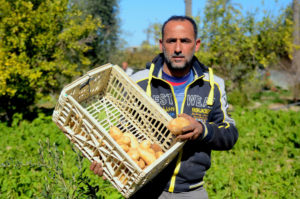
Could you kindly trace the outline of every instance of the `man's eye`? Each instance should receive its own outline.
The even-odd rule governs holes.
[[[171,39],[167,40],[167,43],[175,43],[176,41],[176,39]]]
[[[191,41],[188,39],[182,39],[181,42],[184,43],[189,43]]]

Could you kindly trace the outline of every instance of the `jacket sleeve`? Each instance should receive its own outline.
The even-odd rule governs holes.
[[[235,126],[234,120],[228,116],[227,112],[228,106],[225,89],[223,80],[218,84],[216,84],[215,89],[215,95],[214,102],[212,110],[209,115],[207,122],[202,124],[204,128],[202,139],[205,143],[207,143],[210,148],[214,150],[228,150],[232,148],[236,142],[238,138],[238,132]]]

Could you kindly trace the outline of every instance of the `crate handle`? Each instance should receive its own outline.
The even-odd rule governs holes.
[[[90,91],[90,81],[94,80],[95,78],[90,76],[89,74],[88,77],[89,75],[89,79],[87,81],[80,85],[80,90],[86,86],[87,85],[89,85],[89,93]]]

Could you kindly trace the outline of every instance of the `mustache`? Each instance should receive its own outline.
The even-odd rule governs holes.
[[[185,55],[181,53],[179,54],[174,54],[176,53],[172,54],[171,53],[171,57],[185,57]]]

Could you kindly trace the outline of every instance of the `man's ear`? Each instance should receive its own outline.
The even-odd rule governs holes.
[[[163,43],[162,39],[159,39],[159,43],[160,51],[163,52],[163,46],[162,41]]]
[[[200,48],[201,44],[201,40],[199,39],[196,40],[196,44],[195,51],[197,52]]]

